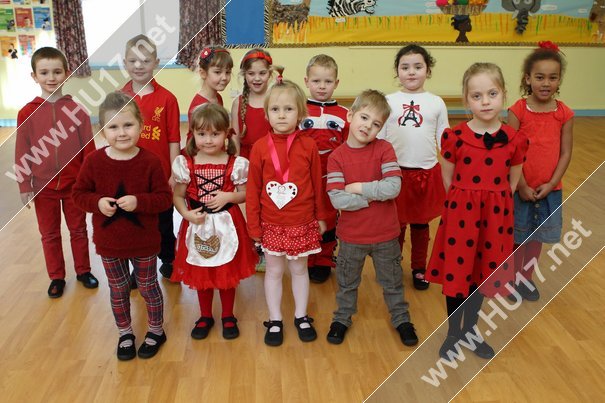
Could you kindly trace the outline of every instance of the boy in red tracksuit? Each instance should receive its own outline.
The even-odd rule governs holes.
[[[23,203],[29,207],[29,202],[35,197],[34,203],[48,274],[51,281],[48,291],[49,298],[58,298],[62,296],[65,285],[65,263],[62,249],[61,230],[61,210],[63,212],[70,235],[71,245],[77,279],[87,288],[98,288],[98,281],[91,272],[85,213],[75,206],[71,197],[71,190],[85,156],[95,150],[90,120],[89,116],[83,107],[74,101],[71,96],[62,94],[62,86],[69,74],[65,56],[57,48],[45,47],[37,50],[31,58],[32,77],[41,88],[41,95],[24,106],[18,113],[15,158],[15,174]]]
[[[322,191],[324,198],[325,205],[329,207],[329,217],[326,221],[327,228],[320,243],[322,249],[320,253],[308,257],[308,269],[310,280],[316,283],[323,283],[328,279],[331,270],[335,265],[333,257],[334,250],[337,244],[336,239],[336,228],[337,210],[333,208],[329,200],[326,190],[327,163],[329,155],[339,146],[345,142],[348,130],[347,115],[348,110],[331,98],[338,85],[338,66],[333,58],[324,54],[313,56],[307,65],[305,83],[310,92],[310,97],[307,101],[308,115],[301,123],[301,129],[316,142],[319,151],[321,163],[323,184]]]

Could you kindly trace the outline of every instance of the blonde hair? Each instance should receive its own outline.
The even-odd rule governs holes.
[[[295,99],[295,103],[297,107],[298,113],[298,123],[307,116],[308,112],[306,104],[306,98],[304,93],[300,87],[295,83],[291,81],[286,79],[281,80],[276,82],[268,89],[264,102],[264,109],[266,114],[268,114],[268,110],[269,104],[270,99],[273,94],[279,91],[287,91],[291,92]]]
[[[143,118],[140,109],[134,100],[126,94],[120,91],[116,91],[107,95],[105,99],[99,107],[99,125],[101,129],[118,114],[121,112],[127,111],[131,112],[140,125],[143,126]],[[112,116],[108,119],[106,119],[107,112],[114,112]]]
[[[129,50],[134,49],[132,50],[140,56],[141,52],[140,49],[144,49],[148,51],[156,60],[157,58],[157,49],[156,45],[150,38],[142,34],[140,34],[127,41],[125,50],[125,54],[127,54]]]
[[[334,58],[328,55],[323,54],[319,54],[314,56],[310,59],[306,68],[306,75],[308,76],[310,72],[311,67],[316,66],[323,67],[329,69],[333,69],[337,78],[338,76],[338,66]]]
[[[376,111],[380,114],[383,122],[384,123],[388,118],[391,113],[391,109],[385,96],[382,92],[375,90],[369,89],[364,91],[358,96],[356,98],[350,110],[352,115],[364,108],[367,107]]]
[[[504,99],[506,96],[506,92],[505,81],[500,67],[493,63],[478,62],[470,66],[464,73],[462,82],[463,96],[463,102],[465,106],[467,106],[468,88],[468,83],[472,77],[481,74],[485,74],[489,76],[499,89],[503,91]]]
[[[230,155],[236,155],[236,147],[232,139],[232,129],[230,129],[230,118],[228,113],[225,108],[217,104],[209,103],[205,103],[195,108],[192,113],[191,120],[191,128],[193,132],[204,130],[212,129],[226,133],[228,141],[226,152]],[[193,157],[198,153],[198,149],[195,143],[195,135],[193,135],[187,142],[185,149],[187,154]]]

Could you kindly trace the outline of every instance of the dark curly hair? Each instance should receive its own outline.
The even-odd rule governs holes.
[[[561,52],[552,49],[544,48],[536,48],[533,52],[526,57],[523,63],[520,91],[523,96],[531,95],[532,93],[531,86],[526,83],[526,77],[530,75],[534,64],[540,61],[551,60],[560,64],[560,81],[561,83],[566,66],[566,62],[561,53]]]
[[[424,47],[415,44],[411,44],[401,48],[396,55],[394,62],[394,67],[397,78],[397,73],[400,60],[404,55],[411,54],[418,54],[422,56],[427,66],[427,78],[430,78],[432,70],[436,63],[436,61]]]

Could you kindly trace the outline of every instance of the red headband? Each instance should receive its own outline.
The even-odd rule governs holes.
[[[200,59],[204,60],[209,62],[216,53],[223,52],[229,54],[229,51],[225,49],[221,48],[214,48],[204,47],[200,54]]]
[[[257,59],[263,59],[267,61],[269,65],[272,65],[272,58],[268,55],[263,52],[258,51],[249,54],[245,56],[242,60],[242,64],[246,61],[250,59],[256,58]]]
[[[542,49],[545,49],[554,51],[558,53],[562,53],[559,48],[558,45],[550,41],[541,41],[539,42],[538,43],[538,47]]]

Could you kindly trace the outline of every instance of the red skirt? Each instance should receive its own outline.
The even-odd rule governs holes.
[[[401,190],[396,200],[398,212],[398,218],[401,225],[408,224],[424,224],[441,215],[445,199],[445,189],[443,184],[440,164],[438,163],[432,168],[427,170],[419,168],[417,169],[410,169],[402,168],[402,181]]]
[[[322,238],[319,232],[319,226],[316,220],[309,223],[297,226],[282,226],[265,223],[261,223],[262,231],[262,247],[264,252],[276,256],[285,256],[289,259],[294,259],[318,253],[322,250],[319,242]]]
[[[237,287],[239,281],[254,274],[258,258],[254,244],[248,234],[245,220],[239,206],[233,206],[228,211],[232,218],[238,238],[238,247],[234,258],[228,263],[214,267],[202,267],[190,264],[186,261],[188,250],[185,240],[189,222],[183,218],[179,231],[172,280],[181,281],[193,289],[199,290],[216,288],[221,289],[227,289]]]

